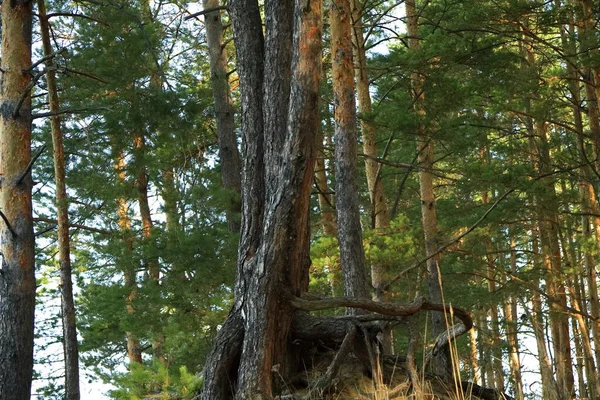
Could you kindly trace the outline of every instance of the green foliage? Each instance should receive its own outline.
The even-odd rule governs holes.
[[[153,398],[164,400],[185,400],[192,399],[203,385],[201,379],[194,375],[189,373],[186,367],[182,366],[178,369],[170,369],[159,362],[155,362],[150,366],[143,366],[139,364],[133,364],[130,371],[120,375],[115,378],[115,383],[118,385],[119,389],[110,392],[110,396],[116,400],[141,400],[150,396]]]

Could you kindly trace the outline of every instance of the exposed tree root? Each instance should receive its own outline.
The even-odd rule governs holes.
[[[414,358],[415,342],[410,339],[408,356],[380,356],[377,336],[381,331],[380,320],[393,321],[403,320],[423,310],[442,311],[461,320],[436,338],[428,359],[470,329],[474,325],[469,313],[458,308],[431,303],[422,296],[407,304],[382,303],[364,299],[344,298],[322,298],[305,294],[300,297],[288,296],[289,303],[298,310],[294,315],[288,340],[290,365],[276,371],[285,384],[285,389],[277,398],[281,400],[297,400],[324,399],[329,394],[337,393],[350,383],[354,383],[356,379],[348,379],[347,373],[348,365],[354,364],[354,373],[368,378],[375,383],[375,391],[401,379],[410,381],[411,385],[395,385],[397,393],[410,387],[415,391],[422,390],[423,381],[436,382],[438,387],[454,387],[431,375],[418,372]],[[236,398],[236,385],[244,335],[244,325],[241,313],[233,311],[217,336],[213,350],[208,356],[204,376],[206,385],[200,399],[213,400]],[[511,399],[502,393],[467,382],[461,382],[465,395],[486,400]],[[311,315],[307,312],[339,307],[352,307],[371,311],[372,315],[320,317]],[[388,397],[395,389],[385,389]],[[414,336],[409,326],[410,337]]]

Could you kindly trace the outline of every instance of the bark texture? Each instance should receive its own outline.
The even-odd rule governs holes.
[[[208,358],[202,399],[219,399],[234,396],[247,399],[271,398],[282,383],[277,378],[285,375],[289,366],[288,353],[289,335],[294,309],[285,299],[285,292],[299,293],[308,289],[309,199],[315,160],[316,135],[318,131],[318,101],[320,70],[321,5],[319,1],[298,2],[295,8],[291,2],[273,2],[265,8],[267,42],[276,44],[280,41],[290,43],[293,31],[294,64],[284,55],[291,50],[273,46],[263,58],[263,41],[258,2],[249,0],[231,0],[230,9],[236,44],[242,101],[242,123],[244,159],[242,205],[243,213],[234,308],[216,340],[216,344]],[[242,335],[244,339],[241,346],[238,365],[230,351]],[[287,82],[288,87],[271,87],[282,83],[265,74],[281,70],[281,82]],[[228,370],[230,377],[223,377]],[[266,146],[267,137],[271,142]]]
[[[0,83],[0,174],[1,178],[0,197],[0,210],[4,221],[0,221],[0,252],[1,256],[0,275],[0,398],[4,400],[25,400],[30,398],[33,363],[33,340],[35,297],[34,245],[31,192],[32,188],[31,167],[31,99],[28,86],[32,76],[26,71],[31,64],[32,2],[3,1],[1,5],[2,25],[2,69]]]
[[[233,232],[240,232],[240,204],[239,199],[241,188],[241,167],[235,131],[235,123],[234,118],[235,110],[229,95],[230,88],[229,83],[229,76],[227,68],[227,53],[224,46],[223,28],[220,9],[206,14],[204,18],[206,31],[206,36],[209,52],[211,80],[218,141],[221,173],[223,187],[231,191],[231,200],[227,215],[229,230]],[[219,6],[219,0],[203,0],[203,9],[210,9]]]
[[[344,280],[345,294],[352,297],[367,298],[368,294],[366,279],[365,260],[359,209],[359,196],[357,164],[357,143],[356,114],[354,90],[354,70],[352,54],[351,21],[351,12],[349,0],[332,0],[329,12],[331,35],[332,70],[333,80],[335,136],[336,207],[338,226],[338,238],[340,249],[340,258]],[[351,309],[349,313],[355,313],[359,311]]]
[[[65,398],[69,400],[76,400],[80,398],[79,379],[79,359],[76,324],[76,316],[73,291],[71,262],[70,257],[70,247],[68,201],[66,189],[65,160],[61,119],[59,115],[55,115],[50,118],[52,135],[54,168],[56,192],[58,251],[61,282],[61,304],[63,323],[63,343],[65,362]],[[38,0],[38,10],[44,55],[49,58],[45,63],[47,71],[46,78],[48,89],[49,111],[56,114],[60,109],[56,78],[54,67],[54,59],[51,55],[53,51],[50,36],[50,26],[46,14],[45,0]]]

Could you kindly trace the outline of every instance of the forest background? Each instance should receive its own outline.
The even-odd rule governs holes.
[[[332,70],[333,1],[323,6],[322,64],[319,103],[319,136],[310,196],[310,293],[321,295],[347,296],[342,237],[340,163],[354,164],[359,221],[359,255],[373,299],[407,304],[422,293],[435,298],[437,286],[444,302],[472,312],[475,327],[456,341],[462,377],[520,398],[597,398],[600,394],[600,313],[597,280],[600,240],[600,217],[597,194],[600,182],[600,6],[591,0],[551,1],[522,0],[494,1],[457,0],[349,1],[353,60],[348,66],[353,83],[342,82]],[[38,398],[61,399],[83,367],[79,387],[100,381],[110,385],[111,398],[193,398],[202,385],[202,372],[214,338],[232,307],[241,223],[243,154],[240,84],[229,9],[215,0],[204,0],[203,7],[187,1],[38,1],[34,10],[34,63],[27,73],[30,80],[33,162],[28,164],[33,180],[33,220],[35,228],[36,301],[34,390]],[[385,353],[405,354],[416,337],[418,360],[427,349],[436,322],[417,315],[384,330],[382,345]],[[347,117],[358,132],[351,154],[338,152],[335,86],[341,83],[352,92],[357,104]],[[69,304],[68,280],[74,280],[74,303]],[[3,46],[7,39],[9,20],[3,20]],[[64,146],[62,174],[56,149]],[[341,311],[320,311],[319,315],[342,315]],[[12,227],[2,226],[5,243]],[[3,17],[13,2],[3,1]]]

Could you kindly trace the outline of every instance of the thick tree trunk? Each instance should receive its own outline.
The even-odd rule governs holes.
[[[242,99],[242,124],[244,157],[242,207],[242,226],[234,307],[226,323],[217,336],[216,344],[208,358],[202,399],[227,399],[233,394],[239,398],[252,399],[271,398],[281,383],[277,378],[286,376],[290,367],[288,347],[293,308],[286,298],[286,293],[299,294],[308,287],[309,203],[315,159],[316,135],[319,127],[318,102],[321,52],[321,5],[319,1],[297,2],[295,9],[289,1],[273,4],[265,9],[267,41],[271,43],[285,42],[293,30],[294,59],[291,80],[287,80],[288,88],[268,88],[282,83],[273,79],[263,80],[265,73],[273,73],[271,68],[285,73],[287,60],[284,56],[277,66],[277,54],[284,54],[286,49],[273,47],[264,58],[267,63],[263,66],[263,43],[258,2],[250,0],[232,0],[230,8],[236,44]],[[238,363],[232,350],[243,335]],[[265,151],[263,160],[263,145],[266,137],[273,141]],[[226,389],[227,379],[235,380],[232,391]],[[275,180],[265,185],[265,177]],[[283,111],[274,109],[289,104]],[[295,10],[295,18],[286,14]],[[281,25],[288,20],[289,26]],[[223,375],[229,371],[229,378]],[[263,100],[263,92],[268,93]]]
[[[70,253],[69,219],[65,175],[65,160],[62,129],[60,116],[54,114],[51,118],[51,126],[53,146],[53,155],[56,191],[55,195],[57,211],[57,223],[58,251],[61,281],[61,303],[63,323],[63,340],[65,363],[65,398],[69,400],[80,399],[78,347],[76,324],[76,315],[74,302]],[[46,13],[45,0],[38,0],[38,12],[40,20],[40,26],[44,55],[49,58],[45,63],[47,71],[46,78],[48,88],[49,108],[50,112],[58,113],[60,107],[54,65],[50,35],[50,28]]]
[[[231,202],[226,213],[230,232],[240,232],[240,207],[239,198],[241,190],[241,168],[236,136],[234,116],[235,110],[230,97],[229,75],[227,69],[227,53],[224,47],[223,28],[221,17],[221,11],[217,10],[207,13],[204,18],[205,22],[206,36],[209,52],[211,79],[218,141],[221,173],[223,187],[231,191]],[[219,6],[219,0],[203,0],[204,10]]]
[[[4,400],[25,400],[30,398],[33,367],[33,338],[35,299],[34,244],[31,191],[32,187],[31,164],[31,99],[28,86],[32,77],[26,70],[31,66],[32,2],[3,1],[1,5],[2,25],[2,69],[0,83],[0,175],[2,180],[0,190],[0,210],[3,221],[0,221],[0,253],[2,257],[0,268],[0,398]]]
[[[365,260],[359,209],[359,196],[357,166],[357,146],[356,111],[355,107],[351,28],[351,13],[349,0],[331,0],[329,15],[331,34],[331,44],[334,104],[335,135],[336,205],[338,228],[338,238],[340,249],[340,256],[346,296],[361,298],[368,298],[368,293],[366,279]],[[348,313],[359,313],[362,311],[351,309]]]
[[[436,209],[432,170],[434,161],[434,143],[432,137],[428,133],[422,120],[425,115],[425,98],[423,78],[418,72],[413,72],[411,78],[415,112],[420,120],[417,135],[417,159],[420,169],[418,174],[419,178],[422,224],[424,232],[425,251],[428,258],[427,263],[429,296],[432,301],[439,303],[443,303],[442,280],[440,273],[440,255],[428,257],[438,249],[439,245],[438,241]],[[411,51],[419,51],[420,45],[418,22],[419,15],[416,8],[415,0],[407,0],[405,4],[407,19],[407,29],[409,37],[409,47]],[[433,367],[434,373],[446,379],[451,377],[452,366],[449,353],[448,349],[438,354],[434,360]],[[445,331],[447,323],[444,314],[433,312],[431,316],[432,320],[432,331],[435,338]]]

